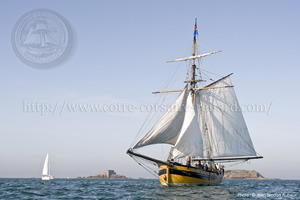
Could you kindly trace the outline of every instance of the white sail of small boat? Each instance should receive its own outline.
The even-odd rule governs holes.
[[[49,153],[47,153],[44,164],[42,174],[42,180],[47,180],[54,179],[54,177],[50,175],[50,166],[49,157]]]

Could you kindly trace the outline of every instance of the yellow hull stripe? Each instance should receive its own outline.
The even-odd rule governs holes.
[[[165,165],[161,165],[159,169],[159,178],[160,182],[164,185],[174,185],[195,184],[218,184],[222,181],[223,175],[224,174],[218,174],[215,172],[208,172],[202,169],[192,167],[188,168],[185,166],[177,166],[169,167]]]

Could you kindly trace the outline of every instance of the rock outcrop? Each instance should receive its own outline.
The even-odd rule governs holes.
[[[87,179],[128,179],[127,177],[123,175],[119,175],[114,172],[114,170],[108,170],[105,172],[97,174],[99,175],[84,177],[78,177],[76,178]]]
[[[244,179],[251,180],[273,180],[275,179],[266,178],[256,171],[252,170],[225,170],[224,177],[222,178],[227,179],[241,179],[246,180]]]

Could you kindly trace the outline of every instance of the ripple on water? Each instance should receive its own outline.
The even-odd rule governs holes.
[[[224,180],[220,185],[206,186],[195,186],[169,187],[161,186],[158,180],[109,180],[71,179],[57,179],[49,181],[42,181],[39,179],[0,179],[0,199],[150,199],[148,200],[157,199],[237,199],[253,199],[250,194],[293,194],[284,198],[276,196],[271,199],[300,199],[299,196],[300,181],[278,180],[252,180]],[[246,195],[246,197],[241,197],[241,195]]]

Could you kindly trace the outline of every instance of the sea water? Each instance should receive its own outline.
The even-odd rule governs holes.
[[[223,180],[221,184],[209,186],[185,186],[169,187],[163,186],[155,179],[151,180],[147,179],[137,180],[131,179],[127,180],[93,179],[56,179],[48,181],[43,181],[40,179],[0,179],[0,199],[88,199],[300,199],[300,180]]]

